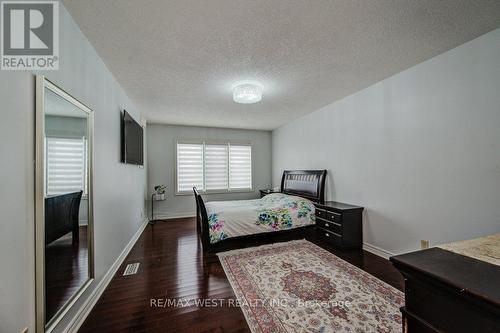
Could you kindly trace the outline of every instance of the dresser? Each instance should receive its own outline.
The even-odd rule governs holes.
[[[362,215],[363,207],[343,203],[332,201],[327,201],[323,203],[315,203],[316,209],[316,227],[318,236],[334,246],[344,248],[361,248],[363,243],[362,238]]]
[[[408,333],[480,333],[500,332],[500,266],[495,265],[445,250],[437,247],[423,250],[390,257],[391,262],[401,272],[405,279],[405,306],[401,308],[403,319],[403,332]]]

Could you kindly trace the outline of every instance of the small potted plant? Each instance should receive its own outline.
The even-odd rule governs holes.
[[[166,185],[155,185],[154,188],[153,200],[159,201],[161,200],[165,200]]]

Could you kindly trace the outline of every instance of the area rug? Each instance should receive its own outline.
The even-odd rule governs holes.
[[[402,332],[401,315],[399,309],[404,303],[403,293],[389,285],[321,248],[305,240],[300,240],[220,253],[218,255],[230,283],[237,297],[236,305],[240,306],[252,332],[350,332]]]

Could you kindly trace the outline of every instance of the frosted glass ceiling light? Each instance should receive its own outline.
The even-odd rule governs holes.
[[[233,87],[233,98],[234,102],[244,104],[249,104],[258,102],[262,100],[262,86],[254,83],[242,83]]]

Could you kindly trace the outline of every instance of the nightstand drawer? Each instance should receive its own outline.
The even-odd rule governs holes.
[[[321,228],[318,228],[317,231],[318,232],[320,237],[325,240],[329,243],[336,246],[340,246],[342,243],[342,237],[336,234],[325,230]]]
[[[340,223],[341,223],[342,219],[342,215],[334,212],[328,211],[326,211],[326,219],[333,222]]]
[[[316,208],[315,213],[316,216],[321,218],[326,219],[327,211],[324,210],[319,208]]]
[[[322,219],[323,218],[317,218],[316,220],[316,224],[320,227],[328,230],[340,235],[342,234],[342,228],[341,224]]]

